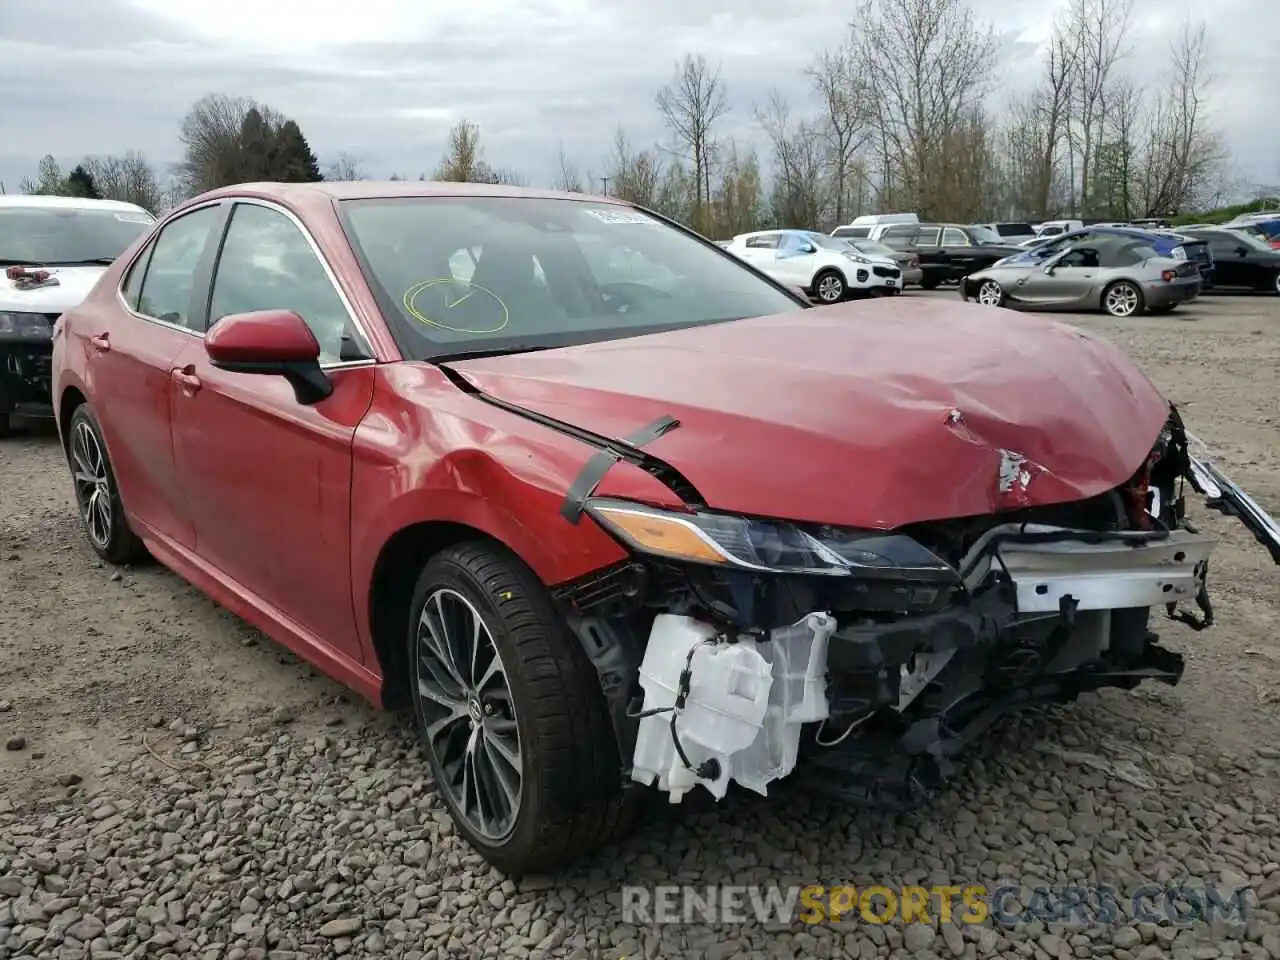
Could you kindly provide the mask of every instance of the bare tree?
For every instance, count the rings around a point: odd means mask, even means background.
[[[164,206],[164,193],[154,169],[141,152],[129,151],[119,155],[92,156],[85,158],[82,165],[91,176],[98,192],[105,198],[119,200],[135,204],[155,213]]]
[[[954,186],[950,195],[941,184],[952,179],[945,145],[968,129],[990,85],[990,64],[994,58],[995,42],[992,29],[975,24],[971,8],[962,0],[867,0],[852,26],[856,55],[865,69],[880,128],[880,146],[886,186],[894,183],[896,194],[912,208],[934,216],[947,216],[950,203],[963,200],[970,187]]]
[[[1107,121],[1107,101],[1118,66],[1124,55],[1124,39],[1131,21],[1131,0],[1072,0],[1069,14],[1066,44],[1074,51],[1073,112],[1072,147],[1078,175],[1079,189],[1076,211],[1089,212],[1091,186],[1094,174],[1095,146],[1103,137]]]
[[[273,129],[282,126],[286,119],[280,113],[247,97],[233,97],[222,94],[210,94],[196,101],[182,120],[179,135],[184,151],[183,159],[177,164],[175,171],[178,181],[188,196],[203,192],[218,186],[254,179],[253,168],[259,164],[261,158],[246,151],[244,133],[246,117],[255,110],[265,127]]]
[[[764,107],[756,107],[755,114],[771,145],[773,157],[773,193],[771,205],[774,222],[779,226],[813,228],[819,224],[826,203],[825,162],[821,138],[812,121],[794,119],[788,101],[775,89]]]
[[[860,60],[851,45],[847,44],[819,54],[805,72],[821,99],[823,110],[819,122],[826,155],[835,223],[844,223],[851,191],[861,196],[861,185],[853,175],[858,168],[856,161],[858,153],[871,137],[872,110],[868,106],[871,100]]]
[[[613,184],[612,193],[620,198],[642,206],[658,209],[664,198],[662,193],[665,170],[662,160],[654,151],[634,150],[624,130],[620,126],[615,132],[612,157],[606,162],[605,169],[611,171],[608,175]],[[671,198],[666,196],[667,206],[671,207]]]
[[[714,149],[713,125],[729,110],[726,91],[718,69],[712,71],[705,56],[687,54],[676,66],[672,82],[660,90],[656,97],[656,105],[666,125],[677,142],[673,150],[691,163],[694,182],[694,222],[703,228],[704,207],[711,194],[711,168]]]
[[[1163,96],[1157,101],[1150,129],[1142,193],[1147,215],[1166,215],[1181,212],[1205,195],[1220,176],[1224,158],[1219,139],[1207,126],[1204,115],[1205,100],[1209,78],[1205,66],[1207,43],[1204,23],[1194,27],[1188,20],[1171,46],[1170,74]]]
[[[358,160],[350,154],[343,152],[335,156],[325,169],[325,179],[332,181],[357,181],[365,179],[364,173]]]
[[[450,130],[447,149],[433,176],[435,180],[446,181],[520,185],[524,179],[514,171],[503,168],[493,168],[486,162],[480,140],[480,130],[478,125],[463,118]]]
[[[557,156],[557,172],[554,184],[555,189],[573,193],[585,193],[583,179],[579,168],[567,157],[562,140],[558,147]]]

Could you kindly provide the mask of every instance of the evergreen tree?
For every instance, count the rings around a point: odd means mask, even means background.
[[[238,172],[239,178],[245,181],[271,181],[281,179],[277,170],[279,163],[278,134],[256,106],[246,110],[240,126],[239,151],[241,155]]]
[[[65,184],[65,193],[69,196],[91,199],[102,199],[92,176],[83,165],[76,165],[67,177]]]
[[[292,120],[287,120],[281,125],[276,134],[277,150],[277,158],[276,179],[286,182],[318,182],[323,180],[318,160],[297,123]]]

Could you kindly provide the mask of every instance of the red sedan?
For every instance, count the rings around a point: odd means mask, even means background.
[[[1183,664],[1146,629],[1151,606],[1207,600],[1204,563],[1213,543],[1182,524],[1182,476],[1229,504],[1280,555],[1273,522],[1212,466],[1191,458],[1179,415],[1113,346],[1072,328],[924,298],[816,308],[699,236],[621,201],[475,184],[252,184],[210,192],[175,210],[115,262],[82,305],[62,316],[54,333],[54,402],[85,530],[94,550],[114,564],[151,556],[376,704],[414,707],[438,789],[470,842],[510,873],[551,868],[616,835],[647,786],[678,800],[696,785],[721,798],[731,781],[760,792],[800,764],[824,787],[860,794],[925,784],[958,748],[1010,705],[1154,677],[1175,683]]]

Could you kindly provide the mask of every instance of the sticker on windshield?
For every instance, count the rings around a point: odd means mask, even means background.
[[[142,213],[118,213],[114,215],[118,221],[127,223],[150,224],[155,222],[154,218]]]
[[[656,223],[653,219],[637,212],[628,210],[624,208],[592,208],[585,210],[586,213],[607,224],[651,224]]]

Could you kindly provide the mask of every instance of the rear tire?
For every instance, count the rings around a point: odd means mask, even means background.
[[[1272,290],[1276,295],[1280,295],[1280,271],[1278,271],[1273,278],[1272,283]]]
[[[75,497],[82,525],[93,549],[104,560],[114,565],[127,565],[144,560],[148,555],[145,547],[130,527],[121,501],[119,489],[98,422],[86,403],[82,404],[73,411],[68,424],[68,462],[72,472]]]
[[[1105,312],[1114,317],[1124,319],[1140,315],[1144,310],[1144,301],[1140,290],[1132,282],[1121,280],[1110,285],[1102,292],[1102,307]]]
[[[840,302],[849,294],[844,278],[837,270],[828,268],[820,272],[813,280],[813,295],[821,304],[828,305]]]
[[[586,854],[631,829],[640,792],[624,786],[618,748],[594,667],[556,610],[545,587],[520,560],[498,545],[478,540],[453,546],[431,558],[421,573],[412,600],[408,638],[410,685],[415,715],[438,792],[463,835],[490,864],[509,876],[550,871]],[[459,644],[475,642],[474,656]]]
[[[940,281],[936,279],[929,279],[922,279],[920,285],[923,290],[930,291],[935,289],[940,285]]]

